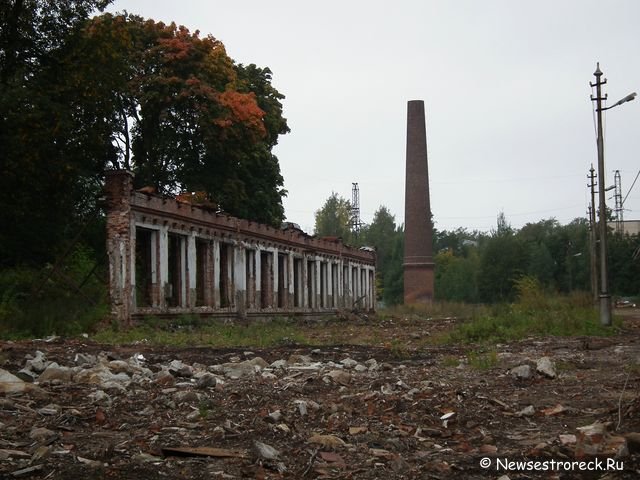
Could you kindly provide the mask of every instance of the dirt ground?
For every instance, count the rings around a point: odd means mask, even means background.
[[[285,345],[267,350],[151,347],[145,344],[115,346],[97,344],[88,339],[55,339],[48,341],[0,342],[0,368],[16,375],[30,359],[45,358],[48,366],[25,391],[0,394],[0,477],[55,479],[419,479],[640,478],[640,311],[624,311],[624,326],[616,336],[604,338],[532,338],[483,350],[472,346],[432,346],[424,339],[455,324],[453,319],[424,321],[398,319],[382,322],[350,321],[308,328],[307,337],[322,340],[333,328],[356,340],[377,331],[372,345],[341,344],[316,347]],[[556,375],[536,371],[543,356],[549,359]]]

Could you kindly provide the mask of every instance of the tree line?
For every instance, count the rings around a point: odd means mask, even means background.
[[[471,303],[496,303],[513,301],[517,293],[518,282],[525,277],[535,280],[542,288],[550,293],[566,294],[577,291],[586,292],[591,291],[591,276],[589,234],[590,227],[587,219],[577,218],[563,226],[554,218],[529,223],[519,229],[512,228],[502,212],[497,217],[496,227],[489,232],[471,231],[464,228],[449,231],[433,229],[433,247],[435,267],[435,295],[438,300]],[[372,222],[362,228],[357,238],[349,227],[350,202],[333,192],[325,203],[315,214],[315,234],[321,236],[340,236],[348,243],[358,246],[375,246],[377,253],[377,284],[379,300],[388,305],[403,303],[402,263],[403,259],[404,229],[386,207],[382,206],[375,212]],[[640,239],[639,235],[627,235],[610,231],[608,239],[610,290],[615,296],[637,296],[640,292],[640,261],[638,254]]]

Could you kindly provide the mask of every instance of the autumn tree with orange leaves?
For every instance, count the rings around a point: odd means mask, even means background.
[[[271,152],[279,136],[289,131],[282,113],[282,96],[271,84],[271,71],[253,66],[238,65],[228,56],[223,44],[211,36],[202,36],[185,28],[128,15],[114,16],[108,14],[93,18],[84,28],[80,48],[71,50],[67,61],[77,69],[80,64],[88,73],[97,68],[111,76],[109,81],[86,82],[87,75],[78,75],[77,91],[90,89],[88,96],[115,99],[110,108],[111,144],[116,146],[109,163],[115,168],[130,168],[135,172],[138,185],[154,185],[160,192],[207,191],[214,202],[233,215],[276,225],[283,220],[282,198],[285,193],[277,159]]]
[[[272,151],[280,136],[289,130],[281,108],[283,96],[272,86],[270,69],[234,63],[219,40],[173,23],[167,24],[128,14],[87,17],[93,9],[106,6],[109,0],[13,0],[0,6],[0,47],[0,101],[3,113],[0,123],[0,149],[4,155],[0,167],[0,222],[14,227],[0,233],[0,263],[5,266],[51,262],[64,248],[65,242],[88,222],[95,222],[95,245],[100,246],[99,199],[106,169],[131,169],[135,174],[138,187],[153,185],[164,195],[196,190],[208,192],[210,200],[232,215],[278,226],[284,218],[282,199],[286,193],[277,158]],[[21,41],[3,36],[8,30],[25,31]]]

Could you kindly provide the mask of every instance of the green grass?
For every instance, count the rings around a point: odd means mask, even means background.
[[[470,318],[479,314],[487,310],[487,306],[461,303],[457,302],[437,301],[429,305],[416,304],[410,305],[398,305],[384,308],[377,312],[377,317],[382,320],[398,318],[399,317],[417,320],[426,320],[449,317],[464,318]]]
[[[393,339],[389,342],[388,347],[390,354],[394,359],[398,360],[402,360],[410,357],[410,353],[405,342],[401,340],[397,339]]]
[[[460,361],[458,357],[451,355],[445,355],[442,359],[441,363],[443,367],[457,367],[460,363]]]
[[[217,347],[249,347],[264,348],[288,344],[305,344],[309,342],[294,322],[280,319],[267,322],[257,322],[246,325],[240,325],[217,323],[205,325],[199,325],[194,328],[175,328],[169,329],[161,327],[156,321],[152,325],[144,324],[128,330],[109,329],[98,332],[93,338],[96,342],[111,344],[123,344],[139,342],[143,342],[153,345],[171,345],[178,346],[197,345]],[[180,326],[188,322],[181,321]]]
[[[523,277],[516,282],[518,297],[517,303],[496,305],[458,326],[442,340],[446,343],[504,343],[534,336],[607,336],[615,334],[620,324],[618,318],[614,322],[614,327],[604,327],[600,324],[598,311],[593,305],[589,295],[582,293],[573,293],[569,295],[560,295],[547,293],[536,279],[529,277]]]
[[[496,350],[491,350],[489,351],[474,351],[470,352],[467,356],[468,364],[473,368],[477,370],[483,371],[488,370],[492,368],[498,364],[498,359]]]
[[[489,312],[473,318],[459,325],[444,337],[443,343],[484,343],[493,344],[514,341],[533,336],[609,336],[614,334],[618,331],[620,324],[620,319],[614,319],[614,327],[603,327],[600,323],[597,309],[587,303],[572,297],[550,296],[543,304],[538,298],[535,307],[523,301],[512,305],[496,306]]]

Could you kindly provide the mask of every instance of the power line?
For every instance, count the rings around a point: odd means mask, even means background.
[[[624,206],[624,204],[627,198],[631,192],[637,180],[640,175],[640,171],[639,170],[629,190],[626,195],[622,201],[622,206]]]

